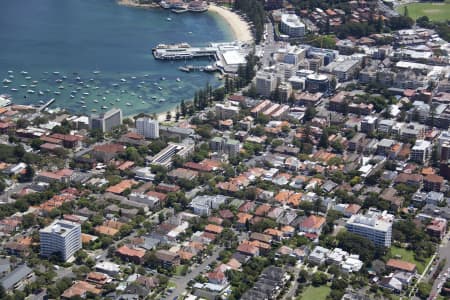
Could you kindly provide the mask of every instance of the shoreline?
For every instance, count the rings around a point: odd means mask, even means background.
[[[246,43],[254,43],[254,40],[249,24],[244,20],[236,13],[224,7],[217,5],[213,3],[209,3],[208,12],[217,15],[224,20],[227,25],[231,30],[234,40]],[[139,4],[132,0],[117,0],[117,3],[124,6],[142,8],[148,9],[153,8],[161,8],[158,4],[154,3],[148,4]],[[173,119],[175,117],[177,104],[174,106],[162,112],[156,114],[157,118],[156,119],[160,122],[165,122],[167,112],[171,112],[170,113]],[[127,117],[134,117],[132,115]]]
[[[211,3],[209,7],[208,11],[216,14],[223,18],[230,28],[233,33],[235,39],[242,42],[248,42],[253,43],[254,40],[250,28],[249,24],[245,21],[236,13],[223,7],[219,6],[215,4]]]

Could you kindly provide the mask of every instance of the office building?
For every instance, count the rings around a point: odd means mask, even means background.
[[[376,246],[389,247],[391,246],[392,238],[392,225],[394,217],[393,215],[387,213],[386,211],[382,212],[371,210],[365,215],[352,215],[345,225],[348,231],[364,237],[372,241]]]
[[[306,25],[301,22],[299,17],[297,15],[293,14],[283,14],[281,17],[280,28],[281,32],[290,36],[291,37],[302,37],[305,35],[306,31]]]
[[[67,261],[71,257],[80,249],[82,248],[81,235],[81,228],[80,224],[63,220],[55,220],[53,223],[40,231],[40,250],[41,256],[46,257],[53,255],[59,255],[63,261]]]
[[[159,122],[150,118],[146,117],[142,117],[144,118],[138,118],[136,121],[136,129],[137,133],[147,138],[156,139],[160,138],[159,137]]]
[[[114,108],[104,113],[90,115],[89,120],[89,128],[92,130],[99,130],[102,132],[106,132],[110,131],[115,127],[120,126],[122,123],[122,113],[121,109],[118,109]]]

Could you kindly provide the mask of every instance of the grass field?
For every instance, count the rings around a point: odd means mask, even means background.
[[[428,16],[429,19],[433,21],[443,21],[450,20],[450,0],[446,0],[445,2],[427,2],[415,3],[407,4],[408,9],[408,13],[411,18],[415,20],[419,17],[424,16]],[[403,15],[404,11],[404,5],[397,7],[398,12]]]
[[[325,300],[326,298],[329,294],[331,290],[329,286],[324,286],[316,287],[310,286],[306,288],[302,294],[299,299],[302,300]]]
[[[429,262],[428,258],[427,261],[423,262],[415,260],[413,251],[407,250],[403,248],[392,246],[390,250],[390,255],[393,259],[397,255],[401,256],[401,259],[408,262],[416,264],[417,270],[420,274],[423,272],[426,266]]]

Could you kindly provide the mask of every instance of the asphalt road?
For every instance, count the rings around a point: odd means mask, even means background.
[[[446,259],[446,263],[443,269],[436,280],[433,283],[433,287],[429,298],[430,300],[435,299],[436,299],[440,292],[440,287],[438,286],[442,283],[445,283],[446,279],[444,275],[444,273],[448,273],[448,269],[450,268],[450,244],[449,240],[450,236],[450,231],[443,239],[439,247],[438,251],[439,259],[435,266],[437,266],[442,259]],[[428,275],[427,280],[429,280],[434,273],[434,269],[429,276]]]
[[[199,275],[203,271],[205,270],[208,265],[217,260],[219,253],[224,249],[221,247],[219,247],[214,250],[212,254],[193,270],[184,276],[176,276],[172,277],[171,281],[175,283],[176,287],[173,291],[166,296],[161,299],[168,300],[172,300],[174,297],[179,296],[186,290],[189,281],[190,281]]]

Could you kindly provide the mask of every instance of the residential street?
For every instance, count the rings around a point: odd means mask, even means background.
[[[201,272],[205,270],[207,266],[213,262],[218,258],[219,254],[223,249],[223,247],[217,247],[213,252],[213,254],[206,259],[198,266],[193,270],[184,276],[174,276],[171,281],[176,284],[176,288],[170,293],[166,296],[161,299],[171,300],[175,297],[181,295],[186,289],[189,281],[190,281],[200,274]]]

